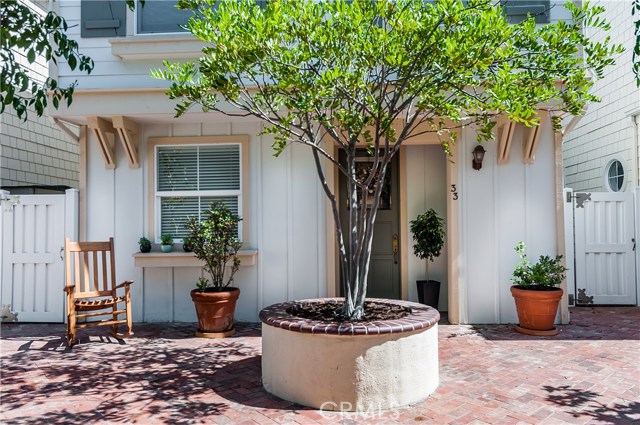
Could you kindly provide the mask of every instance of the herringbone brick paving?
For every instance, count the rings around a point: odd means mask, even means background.
[[[572,309],[572,324],[561,327],[560,336],[540,338],[520,335],[507,325],[458,326],[441,324],[439,330],[441,383],[437,391],[425,401],[407,407],[381,412],[341,413],[317,411],[277,399],[263,391],[260,381],[260,329],[258,324],[240,324],[236,336],[222,340],[195,339],[193,324],[140,324],[135,326],[136,336],[121,342],[106,335],[103,329],[80,331],[80,343],[71,350],[65,349],[63,324],[2,324],[0,341],[1,377],[0,421],[4,424],[289,424],[295,425],[334,424],[350,425],[369,424],[613,424],[640,423],[640,308],[589,307]]]

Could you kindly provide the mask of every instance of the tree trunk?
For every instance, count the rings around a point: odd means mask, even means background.
[[[346,263],[347,272],[341,274],[341,282],[345,297],[345,302],[338,314],[348,320],[359,320],[363,315],[367,289],[367,281],[370,263],[375,221],[384,183],[388,161],[386,157],[377,168],[379,172],[375,173],[375,167],[369,172],[373,175],[361,184],[358,180],[356,165],[356,150],[347,153],[347,161],[346,168],[348,172],[347,191],[349,209],[347,231],[348,250],[340,250],[340,261]],[[339,240],[344,240],[343,230],[340,224],[339,211],[333,210]],[[372,199],[369,207],[368,199]]]

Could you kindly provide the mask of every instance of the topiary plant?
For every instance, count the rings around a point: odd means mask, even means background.
[[[237,253],[243,244],[237,239],[238,225],[241,218],[235,214],[223,202],[214,202],[207,211],[203,212],[205,219],[200,221],[193,217],[189,217],[186,223],[193,252],[197,258],[205,262],[204,270],[209,273],[211,278],[210,282],[203,278],[199,280],[197,291],[221,291],[232,283],[234,275],[238,271],[240,263]],[[228,275],[225,281],[225,272],[229,260],[231,264]]]
[[[413,244],[414,254],[421,259],[428,259],[426,266],[426,280],[429,281],[428,270],[428,263],[440,255],[444,244],[445,232],[444,227],[445,221],[432,209],[428,210],[410,222],[410,229],[413,235],[414,246]]]

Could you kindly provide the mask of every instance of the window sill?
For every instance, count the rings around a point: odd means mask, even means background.
[[[154,251],[147,253],[143,253],[139,252],[132,254],[136,267],[203,267],[203,262],[196,258],[193,253],[184,252],[180,249],[169,253],[165,253],[158,251]],[[253,249],[243,249],[237,254],[241,261],[241,266],[252,266],[256,264],[257,250]]]
[[[123,60],[170,59],[193,59],[201,56],[201,50],[205,43],[190,34],[176,33],[174,34],[166,34],[154,35],[156,34],[130,36],[122,38],[115,38],[110,40],[112,54]]]

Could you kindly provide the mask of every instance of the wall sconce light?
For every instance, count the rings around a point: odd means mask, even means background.
[[[486,150],[480,145],[477,145],[474,149],[472,153],[473,155],[472,161],[472,165],[473,169],[478,170],[482,169],[482,164]]]

